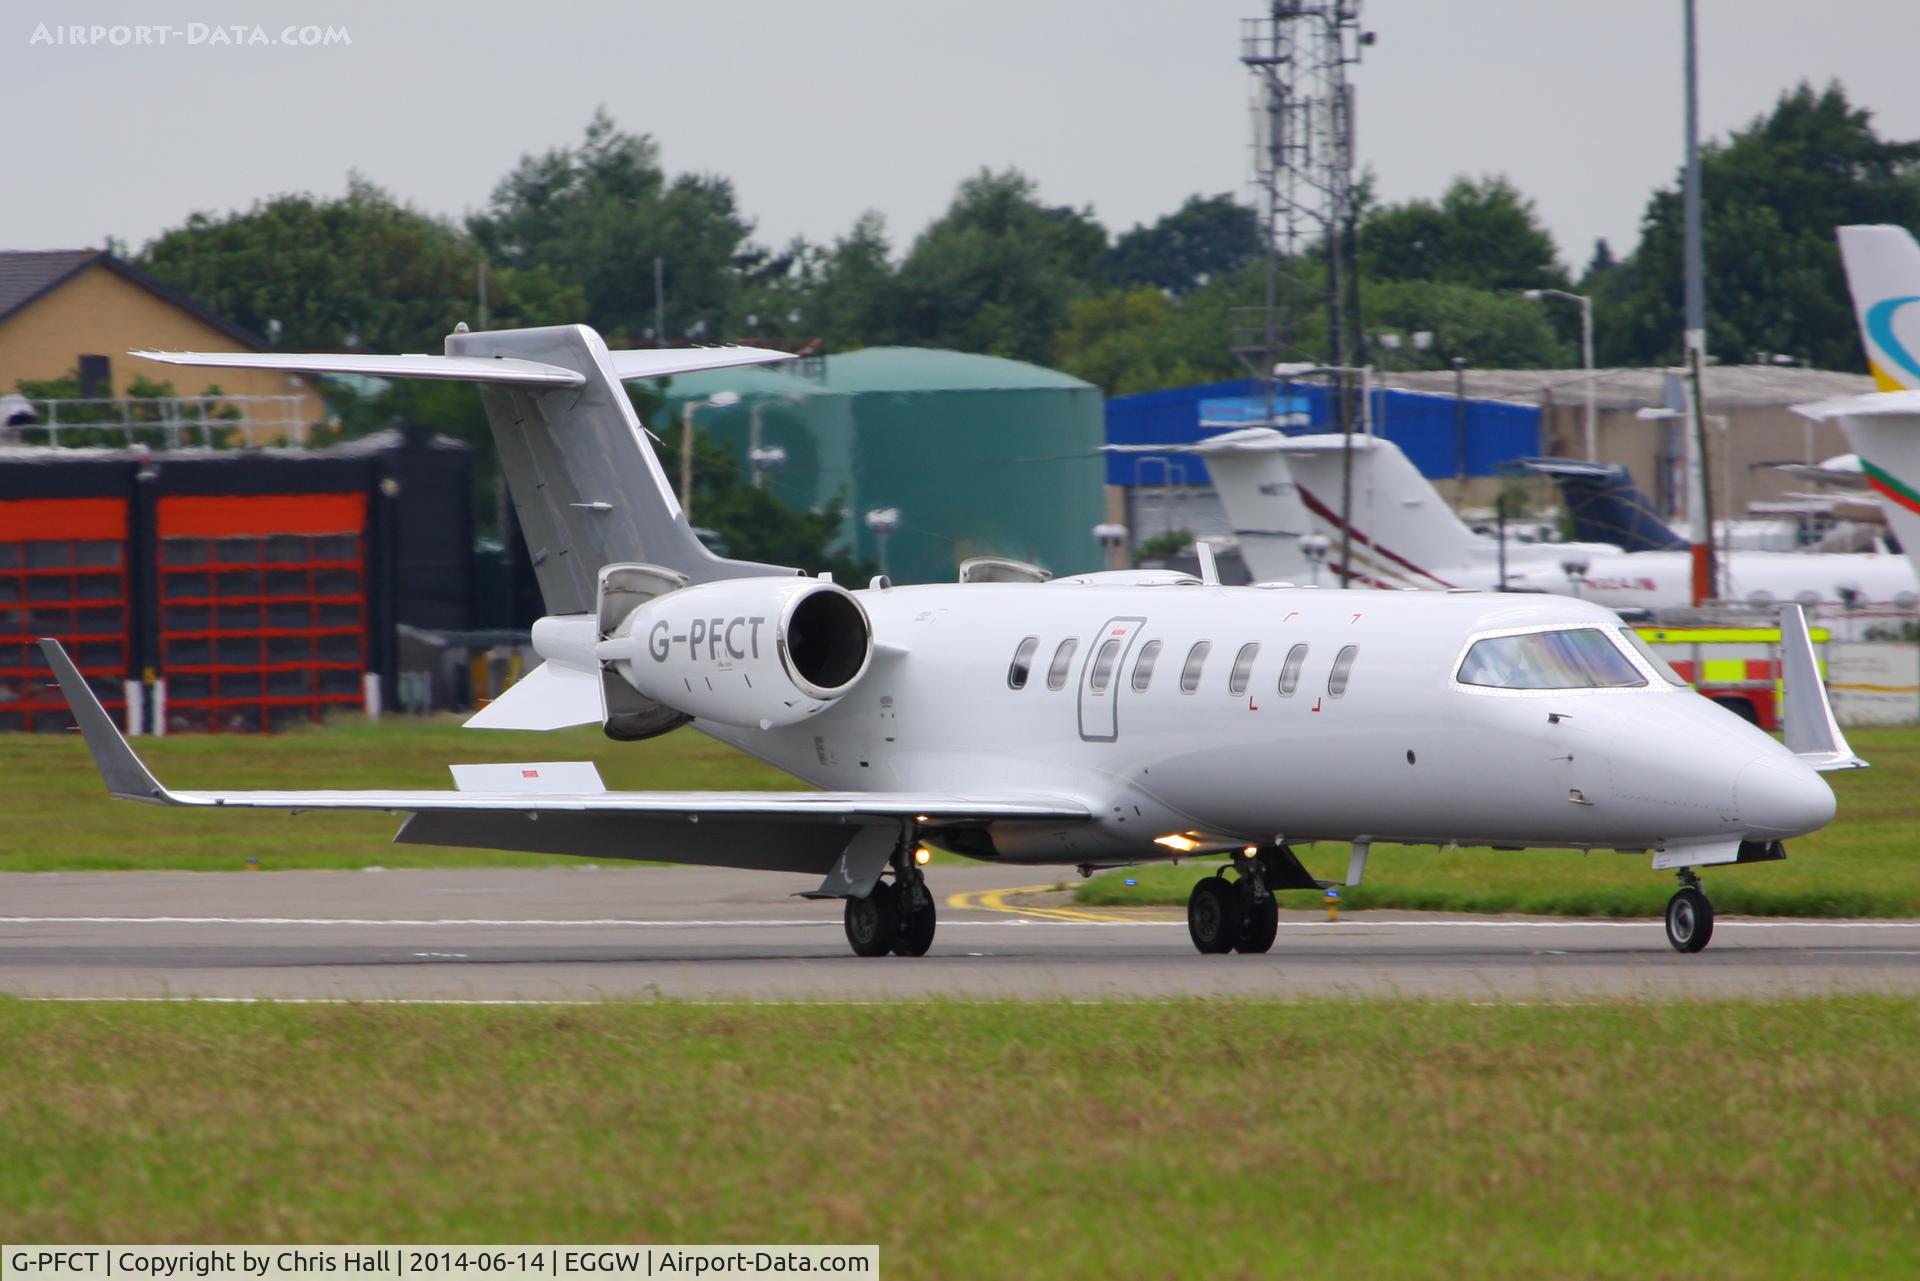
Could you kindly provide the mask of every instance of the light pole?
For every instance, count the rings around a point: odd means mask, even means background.
[[[753,488],[763,488],[765,472],[783,466],[787,458],[786,451],[781,447],[766,448],[762,447],[763,414],[769,403],[767,398],[757,396],[750,409],[749,457]],[[785,396],[771,402],[780,405],[791,405],[800,403],[802,396]]]
[[[1106,568],[1110,570],[1127,568],[1127,546],[1130,531],[1126,525],[1117,523],[1099,523],[1092,528],[1093,536],[1103,549]]]
[[[869,509],[864,516],[864,524],[876,537],[880,577],[891,579],[888,570],[887,547],[889,538],[899,526],[901,514],[898,508]]]
[[[1350,586],[1350,580],[1353,471],[1352,458],[1353,418],[1343,410],[1341,416],[1343,441],[1342,460],[1342,489],[1340,515],[1340,549],[1339,564],[1340,586]],[[1356,367],[1335,365],[1321,366],[1305,363],[1277,363],[1272,368],[1272,378],[1288,382],[1304,376],[1332,375],[1329,391],[1344,398],[1346,376],[1366,372]]]
[[[706,407],[727,407],[739,403],[741,397],[733,391],[721,391],[703,399],[687,402],[683,407],[680,470],[680,504],[690,525],[692,520],[692,488],[694,425],[694,414],[698,409]]]
[[[1592,297],[1554,288],[1523,290],[1525,298],[1538,301],[1551,296],[1577,302],[1581,310],[1582,359],[1585,376],[1585,420],[1584,424],[1586,459],[1590,462],[1597,462],[1597,425],[1593,346]]]

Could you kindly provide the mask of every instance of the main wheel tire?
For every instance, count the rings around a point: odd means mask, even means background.
[[[1686,886],[1674,894],[1667,906],[1665,920],[1667,937],[1674,950],[1683,953],[1698,953],[1708,945],[1713,933],[1714,916],[1711,904],[1704,892],[1693,886]]]
[[[1264,900],[1248,904],[1235,950],[1244,954],[1263,954],[1269,951],[1277,935],[1278,903],[1270,893]]]
[[[846,899],[843,919],[848,942],[856,954],[865,957],[885,956],[892,951],[900,933],[900,917],[895,887],[885,882],[878,882],[867,897]]]
[[[926,894],[924,903],[902,913],[897,938],[893,947],[894,954],[905,957],[923,957],[930,947],[936,933],[936,914],[934,902],[930,894]]]
[[[1209,876],[1196,883],[1189,899],[1188,918],[1190,936],[1197,950],[1204,954],[1223,954],[1231,951],[1240,938],[1241,928],[1240,892],[1237,886],[1218,876]]]

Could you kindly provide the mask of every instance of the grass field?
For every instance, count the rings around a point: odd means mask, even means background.
[[[879,1242],[884,1276],[896,1278],[1073,1277],[1911,1277],[1920,1274],[1920,1006],[1911,999],[1850,997],[1823,1001],[1604,1004],[1575,1008],[1400,1002],[1275,1004],[776,1006],[609,1005],[562,1009],[1,1004],[0,1239],[11,1241]]]
[[[168,811],[108,800],[77,736],[0,735],[0,871],[150,869],[235,870],[253,856],[264,869],[503,865],[536,866],[567,862],[547,856],[390,845],[398,820],[383,814],[307,814]],[[800,787],[795,781],[689,730],[634,744],[615,744],[590,727],[548,735],[465,731],[454,718],[389,718],[377,725],[346,717],[320,729],[272,737],[192,736],[141,740],[139,749],[162,779],[177,787],[446,787],[448,762],[593,759],[611,788],[732,789]],[[1832,915],[1920,915],[1920,729],[1854,731],[1853,745],[1875,765],[1865,772],[1828,776],[1839,796],[1839,817],[1827,830],[1791,843],[1789,860],[1708,874],[1717,910],[1730,913]],[[1645,857],[1548,851],[1515,853],[1380,846],[1371,855],[1365,886],[1345,893],[1345,907],[1646,916],[1658,914],[1672,889],[1671,877],[1649,871]],[[1102,874],[1076,891],[1083,903],[1184,903],[1193,880],[1211,867],[1192,863]],[[1303,849],[1303,860],[1318,876],[1343,876],[1348,849],[1335,845]],[[1048,873],[1010,870],[1010,879],[1042,879]],[[1313,896],[1295,893],[1286,901],[1310,906]]]
[[[1838,796],[1838,816],[1826,830],[1789,842],[1789,859],[1780,862],[1702,871],[1717,912],[1740,914],[1834,916],[1920,916],[1920,729],[1850,730],[1853,748],[1874,765],[1870,770],[1825,776]],[[1658,916],[1675,887],[1671,874],[1650,872],[1646,855],[1376,846],[1370,856],[1362,886],[1342,891],[1342,910],[1376,908],[1614,916]],[[1077,900],[1093,905],[1184,904],[1195,879],[1213,873],[1214,862],[1188,862],[1177,868],[1165,864],[1101,874],[1076,889]],[[1346,872],[1350,847],[1340,844],[1301,848],[1301,861],[1318,877],[1340,880]],[[1313,895],[1294,891],[1281,899],[1288,906],[1314,906]]]

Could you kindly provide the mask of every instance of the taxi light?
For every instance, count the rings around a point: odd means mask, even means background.
[[[919,866],[924,866],[929,863],[932,855],[931,850],[925,846],[917,846],[913,851],[912,857],[915,864]]]
[[[1253,845],[1249,845],[1243,848],[1242,854],[1246,857],[1249,858],[1255,857],[1258,852],[1258,847]]]

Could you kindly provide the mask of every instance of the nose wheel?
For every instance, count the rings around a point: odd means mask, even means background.
[[[1223,875],[1208,876],[1195,884],[1188,903],[1189,933],[1196,950],[1203,954],[1223,954],[1236,951],[1245,954],[1260,954],[1269,951],[1277,934],[1278,904],[1267,883],[1264,861],[1257,857],[1234,860],[1236,875],[1232,880]]]
[[[1682,887],[1670,898],[1665,915],[1666,934],[1671,945],[1678,952],[1689,954],[1701,952],[1708,944],[1713,934],[1714,915],[1711,903],[1702,889],[1698,878],[1688,869],[1681,869]]]

